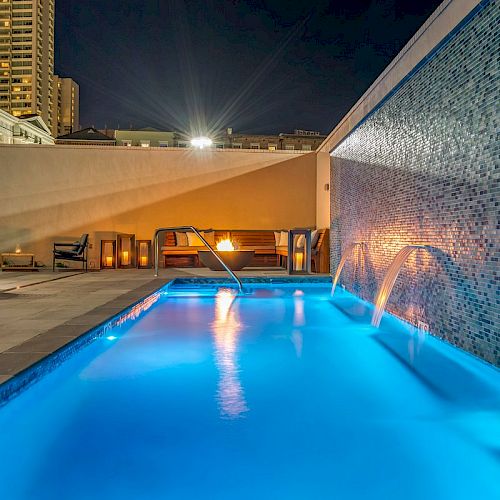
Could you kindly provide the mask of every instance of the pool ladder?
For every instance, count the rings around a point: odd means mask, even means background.
[[[159,258],[159,234],[168,231],[173,231],[186,232],[190,231],[196,234],[206,247],[214,256],[237,284],[240,293],[243,293],[243,286],[241,281],[231,269],[226,264],[218,254],[205,239],[199,231],[208,231],[206,230],[199,230],[192,226],[176,226],[174,227],[169,227],[157,228],[155,231],[153,240],[154,244],[154,253],[155,271],[154,276],[158,278]]]

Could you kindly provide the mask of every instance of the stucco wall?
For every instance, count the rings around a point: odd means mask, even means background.
[[[316,226],[319,228],[324,228],[329,227],[330,221],[330,157],[328,153],[320,152],[317,155],[317,175],[316,198]]]
[[[373,301],[387,269],[399,250],[410,244],[430,245],[430,251],[420,250],[412,256],[402,270],[388,304],[388,310],[415,324],[421,321],[429,325],[431,332],[495,364],[500,364],[500,304],[499,300],[500,214],[499,196],[500,191],[497,100],[499,93],[498,39],[499,11],[497,1],[481,2],[481,8],[435,53],[431,55],[414,75],[334,149],[332,156],[332,268],[336,268],[341,254],[350,243],[357,241],[365,243],[364,251],[358,250],[343,272],[342,281],[348,288],[366,299]]]
[[[114,231],[133,233],[139,239],[151,239],[155,227],[188,224],[203,227],[265,229],[315,225],[316,160],[315,153],[303,154],[277,152],[164,149],[57,146],[2,146],[0,150],[0,251],[12,251],[17,243],[25,250],[36,253],[36,259],[47,263],[50,259],[51,241],[77,237],[83,232]]]

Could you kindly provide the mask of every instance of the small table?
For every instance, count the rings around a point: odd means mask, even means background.
[[[34,254],[26,253],[2,253],[0,256],[0,266],[3,271],[35,271],[39,270],[35,267],[35,261]],[[27,261],[27,264],[19,263],[6,264],[6,260],[14,260],[16,259],[23,259]]]

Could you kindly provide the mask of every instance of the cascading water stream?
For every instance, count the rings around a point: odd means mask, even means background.
[[[428,249],[429,247],[422,245],[408,245],[398,252],[398,253],[390,265],[383,280],[375,301],[375,309],[373,314],[371,323],[374,327],[378,327],[380,324],[384,310],[398,275],[402,267],[408,258],[415,250],[422,249]]]
[[[361,242],[354,242],[347,246],[346,250],[344,251],[342,255],[334,277],[331,293],[331,296],[333,296],[342,270],[348,258],[352,253],[357,246],[361,246],[365,245]]]

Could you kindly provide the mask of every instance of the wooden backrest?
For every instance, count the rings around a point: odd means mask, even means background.
[[[216,244],[220,241],[226,239],[231,238],[231,236],[230,231],[220,230],[215,230],[215,244]]]
[[[166,233],[165,231],[165,239],[164,246],[176,246],[176,243],[175,232],[171,231],[167,231]]]
[[[231,239],[241,247],[264,246],[275,247],[275,241],[274,232],[271,230],[250,230],[248,231],[231,231]]]
[[[215,244],[221,240],[228,238],[237,243],[240,247],[259,246],[275,246],[275,241],[274,232],[271,230],[242,230],[238,231],[228,230],[215,230]],[[176,237],[174,231],[167,231],[165,234],[164,246],[176,246]]]

